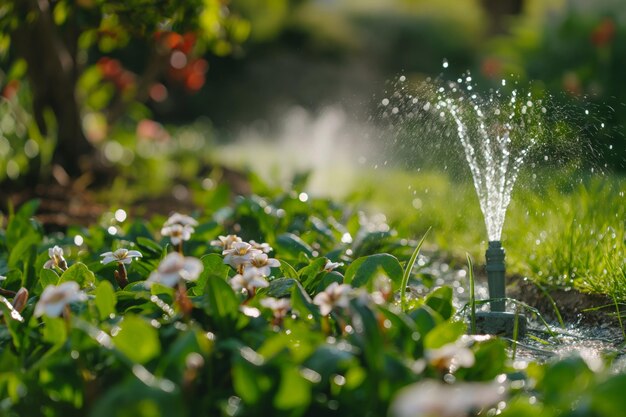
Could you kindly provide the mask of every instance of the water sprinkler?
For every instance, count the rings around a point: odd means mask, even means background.
[[[503,335],[510,337],[514,336],[517,320],[517,337],[520,338],[524,336],[526,332],[526,319],[524,315],[507,312],[505,310],[506,305],[505,301],[505,251],[500,241],[489,241],[486,253],[486,266],[490,303],[490,312],[476,312],[476,326],[479,333]]]

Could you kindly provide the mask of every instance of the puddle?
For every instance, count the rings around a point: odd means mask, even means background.
[[[515,356],[516,360],[541,362],[556,357],[566,356],[573,353],[577,353],[587,361],[590,367],[595,366],[601,366],[603,357],[612,356],[616,358],[613,367],[626,367],[626,351],[624,347],[624,339],[620,329],[607,324],[603,325],[588,325],[577,323],[567,323],[564,329],[560,327],[558,322],[547,321],[547,325],[537,318],[530,312],[523,312],[529,320],[526,338],[518,341]],[[415,282],[411,289],[411,294],[416,297],[422,297],[428,294],[435,287],[447,285],[453,288],[453,305],[459,313],[469,305],[469,280],[467,268],[456,268],[445,262],[425,255],[420,255],[418,260],[419,276],[424,277],[423,282]],[[488,288],[485,280],[477,278],[475,285],[476,300],[488,299]],[[486,304],[479,309],[488,310]],[[509,306],[508,311],[512,311]]]

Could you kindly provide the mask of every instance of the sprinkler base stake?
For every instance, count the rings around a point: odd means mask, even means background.
[[[521,339],[525,336],[527,327],[527,318],[522,314],[517,314],[506,312],[476,312],[476,330],[478,334],[487,334],[503,336],[511,338],[514,336],[515,319],[518,319],[517,328],[517,339]]]

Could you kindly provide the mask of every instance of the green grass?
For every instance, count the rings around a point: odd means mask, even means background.
[[[554,171],[541,174],[539,180],[529,181],[522,178],[513,195],[504,226],[502,240],[507,252],[508,274],[522,275],[549,288],[574,288],[584,292],[605,294],[620,301],[626,300],[626,253],[625,248],[626,178],[608,175],[576,181]],[[435,173],[411,173],[403,171],[383,171],[364,176],[364,184],[353,198],[371,202],[372,207],[387,214],[389,220],[402,234],[417,237],[429,227],[433,228],[427,245],[455,259],[462,259],[467,251],[476,259],[483,259],[487,238],[482,215],[472,184],[452,181],[446,175]]]

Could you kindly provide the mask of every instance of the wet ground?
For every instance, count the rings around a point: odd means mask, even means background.
[[[583,306],[598,307],[592,303],[603,301],[594,296],[587,300],[585,295],[567,291],[566,298],[560,306],[561,293],[551,294],[563,318],[565,327],[561,327],[560,323],[554,319],[554,308],[545,301],[537,302],[539,290],[531,290],[532,283],[517,281],[521,288],[509,288],[509,293],[514,293],[517,298],[539,311],[526,310],[521,312],[528,318],[528,331],[525,337],[517,341],[515,352],[516,360],[543,361],[556,357],[577,353],[587,361],[590,367],[601,366],[600,358],[614,357],[613,367],[626,368],[626,352],[623,333],[618,321],[609,311],[586,312],[582,310]],[[420,255],[418,260],[419,276],[424,279],[412,286],[412,293],[416,296],[425,296],[434,287],[446,285],[453,287],[454,304],[459,314],[467,316],[469,311],[469,279],[467,267],[453,267],[448,263],[429,256]],[[482,265],[475,265],[475,291],[476,301],[489,299],[486,278],[480,272]],[[513,303],[508,303],[507,310],[512,312],[515,307]],[[581,310],[571,311],[572,305],[580,306]],[[480,309],[488,311],[488,307],[485,303]],[[571,301],[578,296],[576,304]]]

